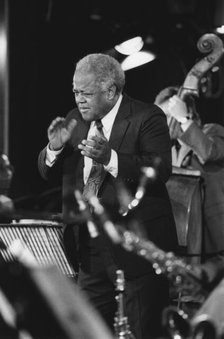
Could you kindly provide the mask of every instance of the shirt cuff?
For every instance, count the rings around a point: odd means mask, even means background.
[[[112,150],[111,151],[111,157],[109,162],[106,166],[104,165],[105,170],[111,174],[112,176],[116,178],[118,174],[118,157],[116,151]]]
[[[46,149],[46,164],[47,166],[52,167],[55,162],[56,162],[58,155],[62,152],[63,148],[59,150],[55,151],[56,150],[51,150],[49,146],[49,142]]]
[[[189,127],[192,123],[193,121],[191,119],[187,119],[187,121],[186,122],[182,122],[181,125],[180,123],[182,131],[185,132]]]

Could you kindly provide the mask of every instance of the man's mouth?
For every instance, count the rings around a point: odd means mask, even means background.
[[[79,105],[79,108],[80,112],[84,112],[89,110],[89,108],[87,107],[80,107]]]

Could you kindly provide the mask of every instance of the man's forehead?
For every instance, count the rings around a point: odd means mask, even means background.
[[[96,85],[95,80],[96,82],[96,78],[94,74],[88,73],[83,73],[77,72],[79,73],[75,73],[73,80],[73,87],[76,88],[80,88],[95,87]]]

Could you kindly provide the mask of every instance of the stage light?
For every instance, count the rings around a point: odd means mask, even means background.
[[[220,26],[215,29],[216,33],[220,34],[224,34],[224,25],[223,25],[221,26]]]
[[[213,21],[214,28],[214,32],[220,34],[224,34],[224,1],[222,0],[217,0],[215,1],[214,12],[214,17]]]
[[[125,71],[138,67],[154,60],[156,56],[155,55],[155,54],[149,51],[140,51],[126,57],[121,63],[122,69]]]
[[[144,44],[142,37],[138,36],[135,37],[125,41],[124,42],[120,44],[115,46],[115,50],[124,55],[130,55],[137,52],[141,50]]]

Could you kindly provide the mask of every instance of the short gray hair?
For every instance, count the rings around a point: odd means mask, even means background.
[[[113,85],[117,86],[116,87],[118,92],[122,92],[123,88],[125,84],[125,75],[120,63],[116,59],[109,55],[100,53],[93,53],[95,54],[90,54],[84,57],[77,62],[75,72],[90,73],[95,75],[97,84],[105,89]]]

